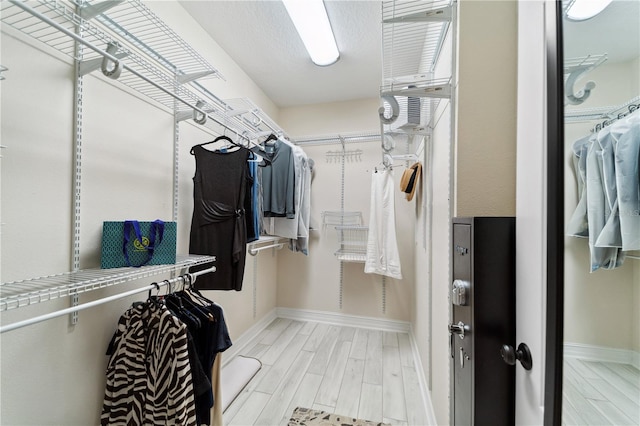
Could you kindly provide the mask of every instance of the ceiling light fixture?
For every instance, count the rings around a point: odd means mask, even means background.
[[[313,62],[319,66],[327,66],[336,62],[339,58],[339,53],[333,33],[328,18],[323,0],[282,0],[284,5],[300,36]]]
[[[597,15],[605,9],[610,4],[612,0],[573,0],[568,6],[566,10],[567,19],[568,18],[574,21],[581,21],[589,19]]]

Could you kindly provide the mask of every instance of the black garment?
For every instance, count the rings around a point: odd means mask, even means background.
[[[198,317],[201,321],[199,326],[190,326],[189,329],[193,336],[197,355],[197,364],[202,366],[209,385],[207,389],[203,392],[196,393],[195,397],[196,417],[199,425],[209,425],[211,408],[215,402],[221,403],[213,393],[211,384],[213,364],[218,353],[222,352],[229,348],[232,344],[226,324],[222,308],[218,305],[212,304],[205,306],[185,303],[185,310]],[[185,292],[176,293],[176,297],[192,300]]]
[[[249,151],[242,149],[229,152],[210,151],[196,144],[192,149],[196,162],[196,170],[194,178],[194,209],[191,227],[189,253],[216,256],[216,273],[200,276],[195,283],[196,288],[207,290],[241,290],[246,258],[246,227],[244,206],[249,175],[248,164]],[[192,272],[208,267],[204,266],[190,268]]]
[[[206,373],[211,382],[212,376],[212,369],[217,354],[222,352],[229,348],[232,344],[228,331],[222,309],[220,306],[214,304],[207,307],[214,317],[215,321],[209,323],[206,328],[201,329],[198,346],[203,358],[209,363]],[[202,424],[210,424],[210,410],[214,403],[223,403],[220,397],[213,394],[213,390],[207,395],[202,395],[196,398],[196,413]]]

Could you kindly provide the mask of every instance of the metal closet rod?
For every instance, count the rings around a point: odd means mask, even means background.
[[[190,276],[193,284],[197,277],[215,271],[217,267],[213,266],[210,268],[192,273],[186,273],[174,278],[133,290],[85,303],[31,318],[0,327],[0,334],[9,331],[31,325],[61,316],[69,314],[130,296],[147,291],[160,288],[164,286],[173,284],[181,280],[184,281],[186,276]]]
[[[380,133],[372,133],[368,134],[348,135],[343,136],[339,135],[334,136],[318,137],[311,138],[291,139],[297,145],[303,145],[307,144],[312,145],[318,145],[331,144],[342,143],[340,144],[348,143],[352,143],[373,140],[380,137]]]
[[[235,133],[240,137],[246,139],[250,144],[252,143],[247,136],[239,133],[234,129],[210,115],[205,111],[197,106],[193,105],[182,97],[168,90],[130,67],[124,63],[120,64],[121,59],[105,51],[71,31],[65,28],[45,15],[42,14],[19,0],[10,0],[8,1],[53,27],[99,54],[113,62],[114,69],[121,65],[121,66],[130,72],[158,89],[215,122],[219,125]]]

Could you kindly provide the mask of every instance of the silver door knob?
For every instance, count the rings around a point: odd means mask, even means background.
[[[450,334],[456,334],[461,338],[459,339],[464,339],[465,335],[465,331],[469,332],[469,327],[466,325],[461,321],[460,321],[456,324],[450,324],[448,325],[448,329]]]

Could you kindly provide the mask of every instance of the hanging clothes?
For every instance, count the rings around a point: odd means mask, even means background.
[[[109,351],[110,356],[106,372],[106,385],[101,420],[102,425],[122,424],[131,425],[165,425],[169,424],[196,425],[196,419],[192,378],[189,360],[186,326],[170,313],[164,305],[149,302],[131,307],[121,317]]]
[[[308,243],[309,233],[310,211],[311,169],[308,157],[302,148],[285,141],[280,141],[286,144],[292,149],[294,162],[294,213],[293,218],[273,217],[266,218],[264,221],[264,228],[267,234],[290,239],[289,246],[291,250],[303,252],[306,256],[308,253]]]
[[[198,362],[204,371],[209,387],[203,392],[196,392],[195,400],[197,423],[201,425],[211,425],[211,409],[216,403],[221,401],[220,395],[216,395],[212,387],[214,362],[218,354],[228,349],[232,344],[228,331],[222,307],[197,294],[191,296],[188,292],[183,291],[167,296],[167,303],[172,310],[179,318],[190,317],[198,321],[185,321],[189,331],[193,337],[197,354]]]
[[[299,212],[298,219],[298,237],[294,240],[290,240],[290,250],[297,252],[301,252],[305,255],[309,255],[309,234],[311,230],[311,185],[313,161],[306,156],[303,151],[304,157],[304,162],[302,170],[301,187],[301,199],[298,205]]]
[[[262,173],[263,205],[264,217],[285,217],[293,220],[295,213],[295,168],[293,150],[289,145],[277,138],[275,141],[265,144],[265,152],[260,154],[271,162],[271,166],[263,168]]]
[[[579,201],[568,224],[567,235],[588,238],[590,253],[590,266],[591,272],[601,269],[613,269],[622,265],[628,250],[640,250],[640,112],[635,112],[627,117],[623,117],[604,129],[587,137],[577,140],[573,145],[573,164],[578,187]]]
[[[364,272],[388,276],[397,279],[402,279],[400,259],[397,243],[395,225],[395,200],[393,171],[386,170],[374,171],[372,175],[370,209],[370,217],[366,257]]]
[[[189,253],[216,256],[216,273],[206,274],[197,280],[196,285],[198,289],[211,290],[241,290],[246,260],[246,233],[245,206],[249,176],[248,160],[250,151],[243,149],[228,152],[210,151],[199,145],[192,148],[196,163],[196,169],[194,179],[194,208],[191,227]],[[192,267],[192,272],[199,269]]]
[[[622,237],[622,250],[626,251],[635,250],[640,250],[640,109],[630,116],[623,124],[629,127],[619,138],[615,154],[616,180],[618,191],[620,226]]]
[[[245,197],[245,216],[247,232],[247,243],[259,240],[260,230],[259,220],[260,220],[258,195],[260,182],[258,165],[256,161],[250,159],[248,164],[249,168],[249,176],[247,188],[248,194],[251,196]]]

